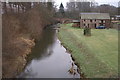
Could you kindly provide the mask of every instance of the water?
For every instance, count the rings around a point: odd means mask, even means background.
[[[24,71],[19,75],[19,78],[80,78],[80,74],[77,71],[77,67],[74,63],[71,57],[71,54],[67,53],[66,50],[61,44],[58,38],[57,37],[57,30],[49,29],[45,29],[43,33],[41,39],[37,42],[35,47],[33,48],[32,52],[29,56],[28,58],[28,62],[26,66]],[[69,70],[72,68],[74,68],[74,70],[76,73],[75,75],[71,74],[70,74]],[[72,65],[73,62],[73,67]]]

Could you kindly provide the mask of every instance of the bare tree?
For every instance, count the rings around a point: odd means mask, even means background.
[[[73,11],[73,13],[76,9],[76,4],[75,0],[72,1],[70,0],[70,2],[67,2],[67,6],[65,7],[67,7],[67,11]]]
[[[2,4],[3,8],[4,9],[2,9],[4,13],[7,13],[7,9],[6,2],[3,2]]]
[[[116,15],[117,13],[117,8],[114,6],[112,6],[108,4],[102,4],[104,5],[100,5],[99,8],[98,6],[99,12],[104,13],[109,13],[111,15]]]
[[[81,12],[90,12],[91,10],[90,9],[91,5],[90,2],[79,2],[79,1],[80,0],[76,0],[78,1],[76,4],[77,6],[78,11]]]

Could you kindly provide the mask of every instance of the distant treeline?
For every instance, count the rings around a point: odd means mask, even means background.
[[[108,13],[112,16],[120,14],[120,7],[116,7],[108,4],[103,4],[99,6],[98,3],[94,2],[79,2],[79,0],[76,1],[72,0],[72,2],[68,2],[66,7],[67,7],[66,13],[66,17],[74,18],[78,19],[79,17],[79,13],[84,12],[97,12],[104,13]]]
[[[3,13],[9,13],[7,12],[11,13],[9,12],[16,13],[21,13],[26,12],[32,8],[33,8],[37,5],[39,5],[45,8],[51,12],[54,12],[55,8],[54,6],[54,2],[11,2],[5,3],[7,2],[2,2],[2,5],[3,9],[2,7]]]

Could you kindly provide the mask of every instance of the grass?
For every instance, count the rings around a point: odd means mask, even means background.
[[[83,35],[83,29],[71,27],[73,25],[71,24],[62,24],[61,27],[60,32],[58,34],[59,39],[60,39],[63,44],[68,50],[72,51],[72,55],[75,60],[75,61],[81,69],[81,72],[83,72],[87,78],[100,78],[117,77],[118,75],[118,31],[114,29],[93,29],[91,30],[92,36],[90,36],[88,37]]]

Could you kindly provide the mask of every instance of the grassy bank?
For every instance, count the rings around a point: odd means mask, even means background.
[[[85,75],[85,76],[90,78],[97,77],[97,78],[100,77],[116,77],[118,73],[118,34],[117,30],[113,29],[105,29],[101,30],[99,29],[92,29],[91,31],[92,35],[91,37],[87,37],[83,35],[83,29],[70,27],[73,25],[71,24],[62,24],[61,27],[60,32],[58,34],[59,38],[66,48],[70,50],[72,55],[75,60],[75,61],[80,67],[82,71]]]

